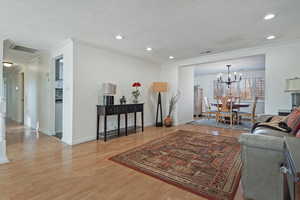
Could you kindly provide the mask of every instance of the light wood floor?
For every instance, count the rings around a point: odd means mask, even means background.
[[[206,127],[187,125],[170,128],[165,128],[147,127],[144,133],[140,133],[111,140],[105,143],[102,141],[95,141],[71,147],[63,144],[55,138],[33,132],[25,129],[21,126],[11,122],[7,127],[7,146],[8,156],[11,161],[10,164],[0,165],[0,200],[28,200],[61,200],[65,199],[70,200],[94,199],[101,200],[201,200],[206,199],[156,179],[115,163],[108,160],[109,157],[137,146],[154,139],[168,134],[176,129],[181,129],[199,131],[210,133],[216,129],[223,135],[238,136],[240,132]],[[243,200],[240,186],[234,200]]]

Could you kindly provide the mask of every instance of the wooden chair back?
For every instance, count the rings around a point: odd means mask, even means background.
[[[203,99],[206,111],[211,111],[211,106],[207,97],[203,97]]]
[[[236,96],[234,97],[233,98],[234,102],[240,104],[241,102],[241,97],[240,96]]]
[[[222,97],[218,96],[217,97],[217,111],[220,112],[221,112],[221,107],[220,104],[221,106],[221,101]]]
[[[232,112],[233,100],[234,99],[230,96],[225,96],[220,98],[222,106],[221,104],[220,109],[221,107],[220,111],[223,112]]]

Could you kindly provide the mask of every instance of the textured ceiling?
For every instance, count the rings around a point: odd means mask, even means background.
[[[167,61],[170,55],[178,59],[200,56],[200,52],[210,50],[214,53],[229,50],[247,47],[273,42],[263,39],[271,33],[278,37],[276,41],[295,39],[300,36],[300,27],[299,23],[300,15],[300,0],[254,0],[248,1],[234,0],[104,0],[75,1],[71,0],[0,0],[1,9],[0,16],[0,33],[22,45],[26,45],[34,48],[45,49],[53,47],[63,40],[71,37],[106,48],[160,63]],[[262,19],[264,15],[271,12],[278,16],[274,19],[267,22]],[[117,34],[122,34],[126,39],[118,41],[113,37]],[[144,51],[147,46],[152,46],[153,52]]]

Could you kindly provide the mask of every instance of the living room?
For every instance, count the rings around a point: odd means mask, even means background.
[[[19,46],[39,49],[49,62],[37,71],[38,80],[48,87],[37,95],[41,103],[38,118],[40,127],[19,123],[12,128],[7,123],[11,107],[1,86],[0,169],[0,192],[3,199],[182,199],[276,200],[298,197],[299,187],[296,183],[299,167],[296,148],[300,146],[297,134],[299,127],[295,124],[299,118],[299,76],[300,28],[298,23],[300,3],[295,0],[274,2],[270,0],[263,2],[257,0],[250,2],[151,1],[75,2],[62,1],[58,7],[54,1],[36,2],[30,0],[25,3],[10,1],[3,2],[4,10],[0,17],[12,16],[7,20],[2,20],[0,49],[4,51],[3,41],[11,39]],[[238,117],[239,112],[251,113],[251,105],[258,92],[240,102],[228,101],[231,107],[247,105],[247,109],[222,111],[210,115],[215,124],[194,124],[195,106],[194,85],[200,85],[214,110],[229,106],[214,99],[211,85],[215,81],[231,92],[217,96],[241,96],[244,91],[232,92],[235,84],[240,88],[245,87],[244,81],[252,77],[263,78],[263,93],[257,103],[254,117]],[[51,136],[53,121],[53,92],[55,60],[59,57],[63,58],[63,87],[62,136],[61,140]],[[3,83],[3,71],[14,68],[14,62],[1,54],[0,82]],[[238,127],[245,122],[251,125],[245,129]],[[204,74],[214,75],[205,82]],[[204,111],[199,118],[206,120],[207,116]],[[11,8],[19,15],[11,16]],[[243,60],[248,66],[239,64],[239,60]],[[39,27],[39,31],[34,31],[32,27]],[[74,12],[66,14],[71,7]],[[228,117],[233,122],[231,126],[228,122]],[[247,89],[254,89],[250,83]],[[278,115],[288,115],[287,119]],[[23,16],[28,16],[24,23]]]

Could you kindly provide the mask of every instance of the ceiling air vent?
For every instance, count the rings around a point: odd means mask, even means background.
[[[209,54],[213,52],[209,50],[207,50],[205,51],[200,52],[201,55],[205,54]]]
[[[15,45],[11,47],[11,49],[19,51],[23,51],[24,52],[33,54],[37,52],[38,50],[31,48],[26,47],[17,45]]]

